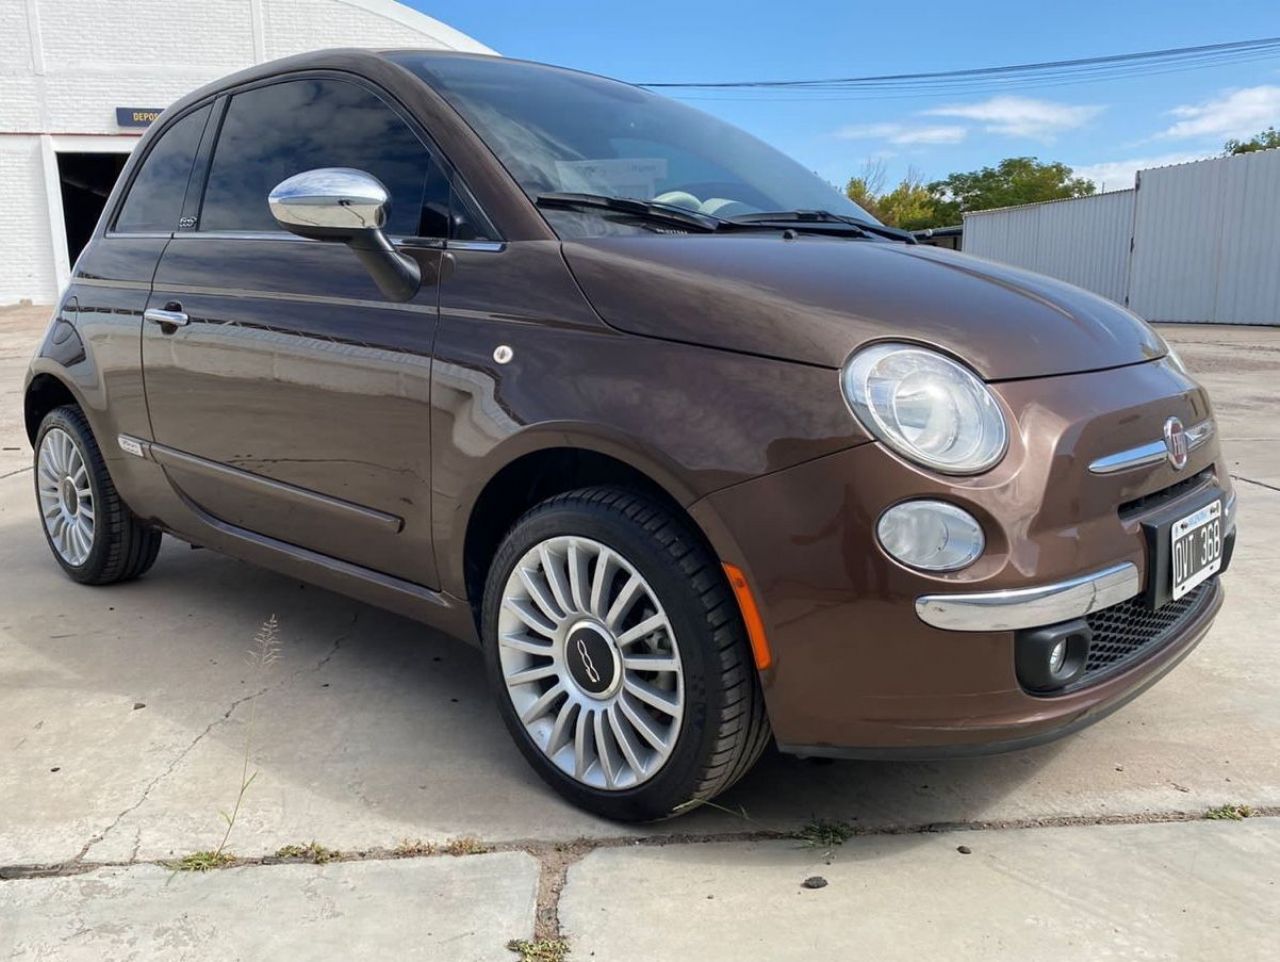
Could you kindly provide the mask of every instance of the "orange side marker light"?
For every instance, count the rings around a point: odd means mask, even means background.
[[[756,667],[762,671],[772,666],[772,656],[766,636],[763,622],[759,610],[744,573],[737,567],[727,562],[721,562],[736,598],[746,627],[752,650]]]

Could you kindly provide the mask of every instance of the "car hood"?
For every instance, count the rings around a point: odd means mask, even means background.
[[[776,233],[738,235],[647,235],[566,241],[565,258],[594,307],[608,324],[630,333],[838,368],[857,347],[877,339],[905,339],[935,346],[964,360],[987,380],[1030,378],[1114,367],[1159,358],[1168,351],[1157,334],[1128,310],[1089,292],[1030,272],[929,246],[814,236],[784,239]]]

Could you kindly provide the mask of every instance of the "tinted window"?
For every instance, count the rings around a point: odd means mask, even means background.
[[[445,56],[407,52],[390,57],[423,78],[457,109],[531,198],[547,192],[581,192],[658,201],[724,217],[767,211],[822,210],[862,219],[874,219],[835,188],[790,158],[739,129],[706,114],[637,87],[574,71],[494,57]],[[573,217],[582,230],[607,230],[607,220],[599,217]]]
[[[294,174],[321,167],[348,167],[366,171],[379,179],[390,191],[391,205],[387,229],[393,235],[440,236],[440,224],[431,216],[426,217],[425,190],[432,165],[427,150],[405,122],[372,92],[354,84],[328,79],[308,79],[284,82],[245,91],[231,98],[213,157],[200,220],[202,230],[275,231],[280,229],[270,214],[266,197],[275,185]]]
[[[166,129],[153,146],[134,180],[115,225],[116,231],[171,231],[177,228],[194,159],[211,107],[205,106],[187,115]]]

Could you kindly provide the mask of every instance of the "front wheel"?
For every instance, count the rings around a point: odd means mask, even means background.
[[[506,537],[489,572],[481,616],[486,659],[505,722],[528,760],[545,780],[574,803],[607,818],[632,821],[666,817],[705,801],[732,785],[754,764],[770,737],[758,679],[736,603],[718,563],[681,517],[643,496],[614,488],[589,488],[557,496],[528,511]]]
[[[52,410],[43,420],[35,442],[35,488],[45,536],[53,555],[68,576],[81,583],[99,585],[129,580],[140,576],[153,565],[160,547],[162,533],[141,523],[121,500],[106,469],[99,447],[81,410],[71,405]]]

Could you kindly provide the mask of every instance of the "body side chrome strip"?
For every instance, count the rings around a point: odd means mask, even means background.
[[[503,241],[481,240],[448,240],[445,244],[445,250],[454,250],[475,251],[497,253],[504,251],[507,243]]]
[[[1158,440],[1099,458],[1089,464],[1090,473],[1105,475],[1125,471],[1160,462],[1167,457],[1168,450],[1163,440]],[[1214,434],[1214,421],[1206,420],[1186,429],[1188,451],[1193,451],[1206,442]]]
[[[1047,585],[984,592],[924,595],[915,600],[916,611],[921,620],[935,627],[955,631],[1001,631],[1043,626],[1070,620],[1130,599],[1141,591],[1141,580],[1137,566],[1131,562],[1124,562],[1087,575]]]

